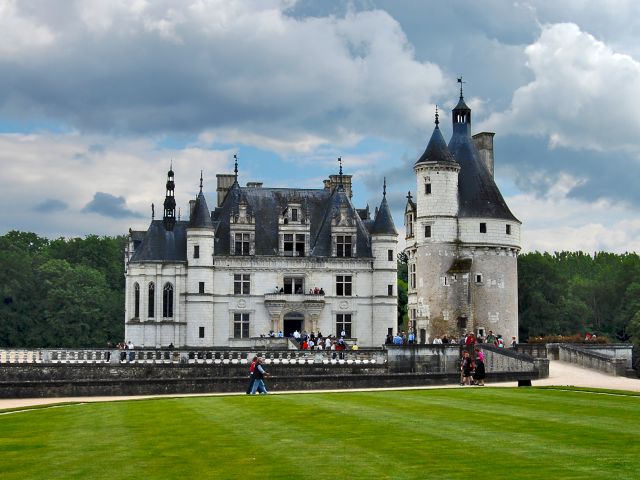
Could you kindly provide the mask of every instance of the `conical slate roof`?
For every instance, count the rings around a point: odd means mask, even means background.
[[[449,150],[437,123],[436,124],[433,133],[424,152],[415,165],[428,162],[445,162],[456,163],[456,160]]]
[[[196,228],[213,228],[213,224],[211,218],[211,214],[208,208],[204,195],[201,190],[196,199],[196,201],[189,225],[189,227]]]
[[[379,209],[375,218],[374,223],[371,229],[371,235],[380,234],[397,235],[397,233],[388,204],[386,199],[386,195],[384,195]]]

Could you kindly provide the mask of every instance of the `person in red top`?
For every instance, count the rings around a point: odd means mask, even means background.
[[[468,345],[472,346],[476,344],[476,338],[474,334],[473,333],[469,333],[466,338],[465,340],[465,344]]]
[[[258,357],[254,356],[251,363],[249,368],[249,372],[250,382],[246,392],[246,394],[251,394],[252,386],[253,388],[254,378],[253,373],[257,363]]]

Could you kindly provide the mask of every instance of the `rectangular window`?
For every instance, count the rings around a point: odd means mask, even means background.
[[[352,314],[336,314],[336,334],[341,336],[344,331],[344,337],[348,338],[352,337]]]
[[[416,287],[416,265],[417,264],[414,263],[410,264],[410,287],[413,289],[417,288]]]
[[[430,238],[431,236],[431,225],[426,225],[425,228],[425,238]]]
[[[348,236],[338,235],[336,238],[336,257],[352,257],[352,238],[349,234]]]
[[[394,250],[390,249],[388,251],[388,261],[394,261],[394,258],[393,251]]]
[[[388,286],[388,296],[393,296],[393,286],[394,285],[390,284]]]
[[[284,277],[284,294],[304,294],[304,277]]]
[[[478,283],[482,283],[483,279],[482,274],[476,274],[475,278],[475,282]]]
[[[235,237],[234,248],[234,255],[250,255],[250,233],[236,233],[234,239]]]
[[[234,295],[250,295],[250,274],[234,274]]]
[[[480,223],[480,227],[479,229],[480,233],[486,233],[487,231],[487,224],[483,222]]]
[[[285,234],[283,235],[284,239],[284,246],[283,244],[284,255],[289,256],[293,256],[294,247],[293,238],[293,234]]]
[[[298,221],[298,209],[293,208],[291,211],[291,220],[294,221]]]
[[[199,282],[199,292],[200,294],[204,294],[205,292],[205,282]]]
[[[204,338],[205,336],[205,327],[199,327],[199,338]]]
[[[430,193],[431,195],[431,185],[430,183],[426,183],[425,186],[425,194],[429,195]]]
[[[234,313],[234,338],[249,338],[249,332],[250,318],[248,313]]]
[[[305,234],[296,234],[295,236],[296,240],[295,243],[295,247],[296,255],[299,256],[304,256],[305,254]]]
[[[194,245],[193,250],[193,257],[194,259],[198,259],[199,257],[199,253],[200,253],[199,249],[199,245]]]
[[[336,296],[352,296],[352,275],[336,275]]]
[[[511,226],[510,224],[506,224],[506,233],[507,235],[511,235]]]

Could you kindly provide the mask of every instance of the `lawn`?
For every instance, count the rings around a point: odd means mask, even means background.
[[[530,388],[469,388],[457,389],[253,396],[200,397],[71,405],[0,415],[0,476],[3,480],[35,478],[41,479],[250,478],[350,478],[519,479],[631,479],[640,476],[640,396]]]

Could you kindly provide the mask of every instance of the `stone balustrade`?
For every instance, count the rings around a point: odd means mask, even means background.
[[[142,349],[124,350],[112,349],[0,349],[0,364],[97,364],[101,363],[124,364],[249,364],[255,355],[265,357],[265,364],[283,365],[334,364],[360,365],[383,364],[387,362],[386,352],[382,350],[346,350],[342,351],[320,350],[270,350],[264,349],[242,350],[186,349],[163,350],[155,349]]]

